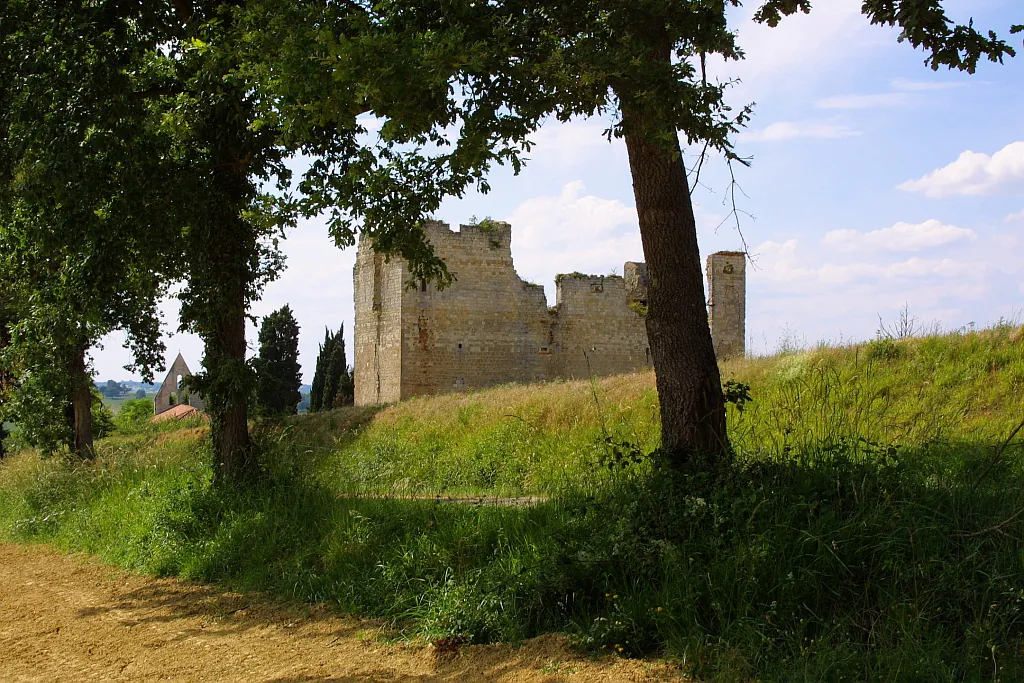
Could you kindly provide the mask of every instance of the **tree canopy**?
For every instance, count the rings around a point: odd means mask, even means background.
[[[165,274],[176,236],[161,223],[165,192],[167,138],[158,129],[140,92],[149,87],[151,74],[144,68],[147,55],[156,49],[155,38],[127,22],[110,21],[110,5],[85,2],[73,9],[64,3],[11,1],[6,6],[0,44],[0,271],[11,287],[13,318],[7,361],[20,370],[13,405],[20,423],[47,449],[72,437],[77,452],[88,457],[92,447],[90,404],[91,374],[86,363],[86,349],[111,330],[124,329],[133,353],[133,366],[149,378],[163,355],[156,304],[166,287]],[[66,402],[73,404],[73,431],[63,429]],[[40,431],[27,427],[39,421]]]
[[[236,78],[231,49],[234,2],[67,2],[12,0],[4,13],[0,69],[1,127],[5,135],[0,151],[3,273],[21,288],[10,353],[19,352],[24,381],[18,383],[20,394],[39,388],[56,415],[67,391],[74,393],[76,446],[85,455],[89,448],[86,350],[110,329],[126,329],[139,368],[147,375],[163,360],[155,302],[171,282],[181,280],[181,327],[199,334],[207,344],[203,370],[193,380],[206,399],[220,474],[230,479],[249,468],[246,404],[255,380],[245,357],[245,321],[249,304],[282,267],[275,243],[290,220],[286,196],[274,192],[274,182],[289,176],[272,126],[255,126],[254,97],[247,83]],[[42,406],[20,411],[26,420]],[[203,49],[214,41],[220,50]]]

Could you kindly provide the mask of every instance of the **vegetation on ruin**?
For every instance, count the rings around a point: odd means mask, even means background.
[[[731,382],[730,428],[736,463],[726,469],[669,482],[645,454],[658,444],[657,398],[650,372],[586,382],[558,382],[412,400],[382,409],[348,408],[292,418],[256,434],[261,475],[246,493],[215,488],[203,425],[155,426],[101,440],[95,465],[23,452],[0,464],[0,536],[98,553],[108,561],[143,572],[210,580],[391,619],[399,637],[463,637],[471,641],[514,640],[549,631],[567,631],[586,649],[671,656],[699,678],[714,680],[1014,680],[1024,675],[1019,646],[1024,620],[1024,461],[1021,449],[1024,329],[1004,324],[990,330],[830,347],[723,364],[721,374]],[[435,502],[436,496],[533,496],[528,506]]]

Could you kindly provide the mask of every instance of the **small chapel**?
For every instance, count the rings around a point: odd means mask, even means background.
[[[154,414],[158,416],[178,406],[190,406],[198,410],[203,410],[205,406],[201,397],[198,393],[190,392],[182,386],[183,380],[192,374],[180,351],[171,366],[154,399]]]

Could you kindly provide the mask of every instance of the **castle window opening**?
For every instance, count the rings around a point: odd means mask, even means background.
[[[421,278],[420,281],[420,291],[423,292],[427,292],[427,282],[425,278]]]
[[[602,293],[604,290],[602,283],[595,283],[591,285],[591,289],[592,293]]]

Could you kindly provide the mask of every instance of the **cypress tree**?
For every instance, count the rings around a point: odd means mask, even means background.
[[[320,344],[318,356],[316,362],[314,377],[311,387],[309,412],[317,412],[323,409],[323,395],[325,364],[325,360],[329,354],[325,354],[325,349],[329,348],[331,337],[329,330],[325,327],[325,337],[324,342]]]
[[[301,384],[300,366],[298,362],[298,342],[299,328],[288,305],[265,317],[259,334],[260,352],[256,362],[257,376],[257,407],[260,414],[270,416],[295,414],[301,398],[300,388]]]
[[[348,368],[344,342],[344,328],[342,324],[337,333],[327,332],[324,343],[320,349],[310,397],[310,411],[313,412],[351,404],[354,396],[352,374]]]

